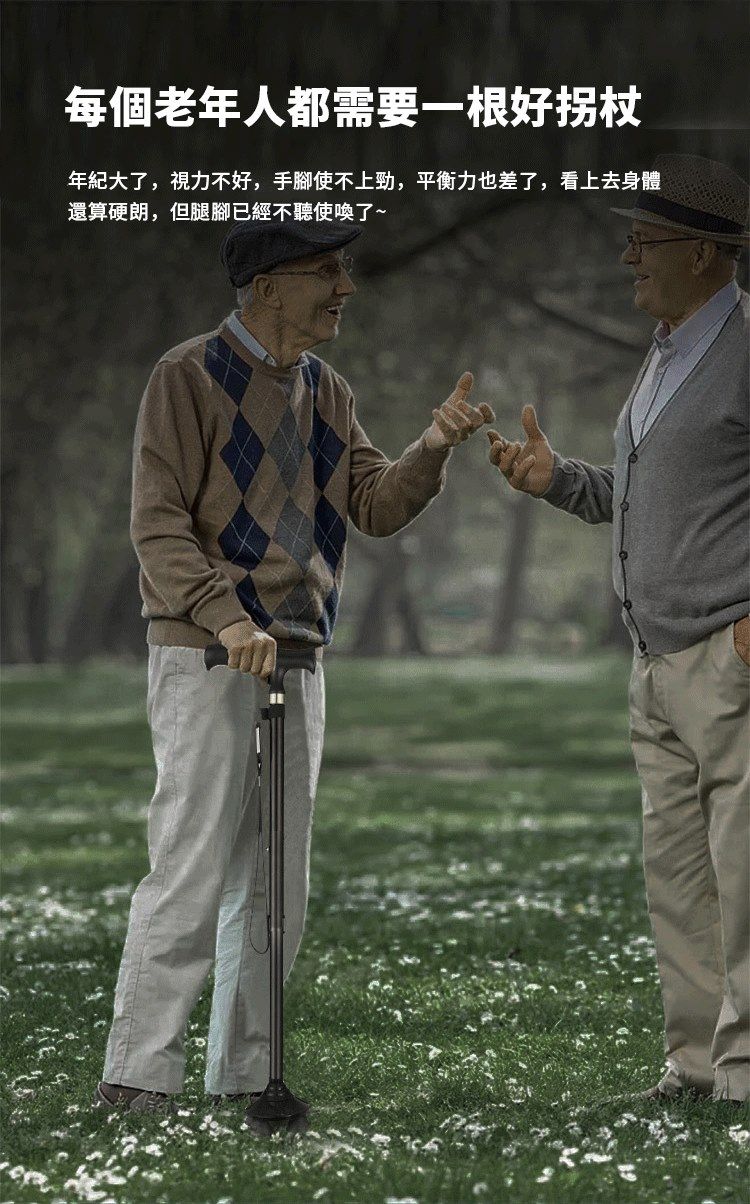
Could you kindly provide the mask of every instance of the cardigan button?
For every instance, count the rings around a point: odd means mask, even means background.
[[[623,603],[623,607],[627,610],[629,611],[632,607],[632,601],[628,599],[626,599]]]
[[[647,648],[646,644],[644,641],[640,641],[638,645],[638,647],[641,652],[645,652]]]
[[[623,561],[627,559],[628,555],[627,551],[620,551],[619,556],[619,558]]]
[[[638,458],[637,454],[633,451],[628,457],[628,461],[632,464],[636,462]]]
[[[620,508],[622,512],[627,511],[629,508],[629,504],[627,501],[623,501],[622,503],[621,501]]]

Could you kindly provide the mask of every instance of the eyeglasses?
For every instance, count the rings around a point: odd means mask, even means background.
[[[637,234],[628,234],[627,239],[628,247],[637,255],[639,260],[642,258],[642,248],[645,246],[651,246],[683,241],[694,241],[698,240],[697,236],[688,236],[675,238],[655,240],[649,240],[643,239]]]
[[[295,276],[316,276],[327,283],[333,283],[339,279],[342,270],[351,276],[353,269],[354,261],[352,256],[347,255],[336,261],[330,261],[313,270],[291,271],[274,271],[268,274]]]

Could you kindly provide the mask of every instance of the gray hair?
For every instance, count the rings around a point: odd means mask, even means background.
[[[737,261],[741,258],[742,249],[742,245],[734,245],[718,241],[717,246],[721,257],[733,261]]]
[[[242,313],[249,307],[252,300],[252,279],[249,283],[237,289],[236,295],[239,308]]]

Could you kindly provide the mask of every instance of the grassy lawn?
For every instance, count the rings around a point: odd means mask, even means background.
[[[154,775],[145,711],[145,668],[100,663],[76,672],[16,669],[4,674],[3,917],[5,922],[2,1200],[15,1201],[328,1202],[582,1201],[712,1202],[747,1200],[748,1114],[701,1102],[641,1106],[607,1099],[654,1084],[662,1066],[661,1007],[640,865],[640,798],[628,744],[626,698],[629,663],[617,656],[577,661],[365,662],[331,658],[326,668],[328,732],[314,831],[311,895],[306,934],[287,992],[287,1082],[314,1103],[312,1130],[301,1140],[258,1141],[241,1131],[242,1108],[213,1108],[201,1091],[211,983],[190,1021],[187,1086],[176,1118],[94,1114],[87,1105],[100,1071],[131,892],[146,869],[145,818]]]

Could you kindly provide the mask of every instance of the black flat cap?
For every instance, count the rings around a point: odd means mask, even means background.
[[[227,270],[231,284],[236,288],[243,287],[257,274],[268,271],[282,263],[343,247],[362,233],[361,227],[350,223],[248,220],[236,224],[226,235],[221,245],[221,260]]]

